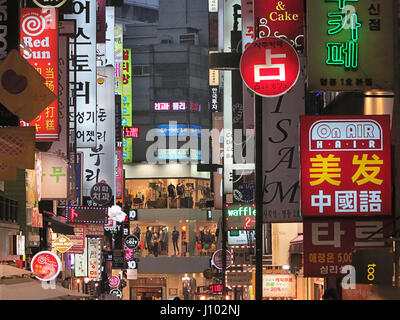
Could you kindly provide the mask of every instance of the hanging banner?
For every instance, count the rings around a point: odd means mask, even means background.
[[[343,275],[340,271],[343,266],[352,264],[352,253],[354,249],[369,248],[383,248],[392,246],[392,241],[386,241],[393,230],[393,223],[391,219],[379,217],[375,218],[364,218],[347,219],[345,218],[329,218],[319,219],[305,218],[303,223],[304,273],[304,277],[342,277]]]
[[[289,40],[292,45],[297,49],[304,46],[304,16],[303,14],[304,10],[303,1],[293,0],[271,0],[267,1],[263,0],[254,0],[254,17],[255,27],[258,31],[258,38],[271,37],[277,37],[285,40]]]
[[[299,116],[305,114],[305,91],[304,78],[302,73],[300,73],[299,80],[291,91],[278,98],[273,98],[263,99],[263,139],[264,143],[263,152],[264,191],[263,196],[263,222],[301,222],[300,209],[300,192],[299,177],[300,173],[299,160],[299,129],[298,120]]]
[[[86,277],[88,274],[87,269],[88,263],[87,265],[88,259],[88,254],[87,256],[88,251],[87,238],[85,238],[84,243],[84,253],[82,254],[75,254],[75,276],[78,277]]]
[[[340,0],[334,1],[319,1],[307,0],[307,53],[309,62],[307,71],[308,79],[308,90],[313,91],[365,91],[376,89],[394,91],[394,45],[393,36],[396,13],[394,9],[393,0],[377,1]]]
[[[67,193],[68,187],[68,164],[66,160],[59,156],[51,153],[42,152],[41,155],[42,170],[41,181],[41,199],[66,199],[68,192]]]
[[[58,95],[58,32],[57,9],[53,8],[41,9],[43,8],[21,8],[21,22],[20,39],[25,47],[21,49],[21,54],[45,79],[45,85],[56,95]],[[21,119],[20,126],[34,126],[36,130],[35,135],[37,141],[58,140],[58,100],[56,99],[50,104],[38,115],[36,119],[28,123]]]
[[[101,252],[101,240],[97,238],[89,238],[87,239],[88,245],[88,269],[89,273],[88,275],[89,279],[94,280],[100,280],[100,270],[101,264],[100,266]]]
[[[115,7],[107,6],[106,5],[105,12],[106,23],[105,40],[105,65],[111,65],[115,67],[115,44],[114,40],[115,20]]]
[[[121,24],[115,24],[114,31],[114,48],[115,52],[114,56],[115,66],[115,94],[118,95],[122,95],[122,74],[123,52],[123,25]]]
[[[90,196],[90,191],[93,186],[103,180],[110,185],[114,194],[115,191],[115,172],[114,168],[115,142],[115,113],[114,84],[114,67],[97,67],[97,92],[98,96],[97,117],[97,146],[93,148],[88,148],[82,149],[84,157],[83,196]]]
[[[76,50],[73,55],[74,59],[70,65],[71,80],[76,73],[76,80],[69,83],[76,98],[76,136],[78,148],[89,148],[96,147],[96,74],[96,7],[97,1],[73,0],[73,15],[64,15],[64,19],[71,19],[76,20],[76,32],[72,44],[76,44]],[[74,45],[69,47],[73,49]]]
[[[122,125],[130,127],[132,126],[132,81],[131,75],[131,48],[124,48],[123,51],[122,79]],[[123,163],[131,163],[133,159],[132,152],[132,147],[133,143],[132,139],[123,138]]]
[[[68,238],[73,242],[73,246],[71,248],[68,253],[79,254],[83,254],[84,252],[85,246],[86,226],[85,224],[71,224],[72,227],[73,225],[74,231],[74,235],[68,235]]]
[[[116,189],[115,193],[116,195],[116,199],[122,199],[123,195],[123,148],[121,147],[116,147],[116,151],[115,151],[117,159],[116,161],[117,166],[116,167]]]
[[[303,216],[321,217],[334,216],[369,216],[392,215],[391,187],[391,155],[390,132],[390,115],[370,116],[300,116],[301,184],[301,211]]]

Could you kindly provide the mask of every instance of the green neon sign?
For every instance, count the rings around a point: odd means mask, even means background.
[[[241,206],[241,207],[233,209],[227,209],[227,216],[230,217],[239,217],[256,216],[256,210],[254,207],[250,206]]]
[[[358,0],[326,0],[326,2],[338,2],[338,6],[341,12],[330,12],[327,14],[328,18],[327,22],[330,27],[327,32],[330,37],[347,31],[344,30],[350,29],[351,31],[349,40],[345,42],[326,42],[327,54],[326,64],[336,66],[344,66],[346,70],[357,70],[358,66],[358,57],[359,51],[358,38],[359,40],[358,29],[361,28],[361,24],[358,20],[358,16],[353,6],[349,7],[351,8],[346,7],[346,1],[353,2],[358,2]],[[348,11],[350,8],[350,14]]]

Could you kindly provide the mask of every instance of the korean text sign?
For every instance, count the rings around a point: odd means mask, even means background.
[[[346,265],[352,265],[353,260],[352,253],[354,249],[375,248],[373,249],[384,248],[391,245],[391,241],[385,241],[389,236],[393,229],[391,218],[386,217],[364,218],[347,218],[305,219],[303,223],[304,239],[304,277],[342,277],[341,268]]]
[[[375,89],[381,89],[392,90],[394,78],[393,65],[394,61],[393,42],[392,38],[395,12],[392,0],[331,0],[321,1],[307,0],[307,35],[308,57],[309,61],[307,73],[309,77],[309,90],[314,91],[326,90],[331,91],[361,91]]]
[[[390,119],[388,115],[378,116],[300,116],[301,182],[301,212],[304,217],[351,216],[368,216],[391,215],[391,180],[390,145]]]
[[[25,8],[21,8],[21,30],[20,34],[21,40],[25,45],[25,49],[21,49],[21,54],[46,80],[45,84],[53,93],[58,94],[58,40],[57,17],[57,9]],[[58,140],[58,98],[49,105],[31,122],[27,123],[21,119],[20,126],[35,126],[35,137],[37,141],[50,140]]]

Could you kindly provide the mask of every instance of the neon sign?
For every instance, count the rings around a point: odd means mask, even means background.
[[[250,205],[244,205],[232,206],[226,205],[226,217],[228,228],[228,230],[251,230],[255,228],[256,209],[254,204]]]
[[[345,5],[345,0],[335,0],[339,1],[338,5],[341,12],[328,12],[328,25],[333,27],[328,30],[328,35],[335,35],[344,32],[343,29],[350,29],[350,40],[344,43],[342,42],[329,42],[326,44],[327,50],[327,54],[326,65],[344,65],[346,70],[354,70],[358,68],[358,29],[361,28],[361,23],[358,22],[358,16],[354,7],[350,5]],[[346,0],[349,1],[358,2],[358,0]],[[330,0],[331,3],[334,0]]]

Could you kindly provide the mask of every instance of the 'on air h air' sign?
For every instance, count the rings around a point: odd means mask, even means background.
[[[381,116],[300,116],[300,122],[301,182],[301,208],[302,216],[318,217],[337,216],[364,216],[391,215],[391,186],[390,141],[390,115]]]
[[[396,10],[394,10],[393,0],[307,0],[307,35],[308,57],[307,70],[309,91],[363,91],[375,89],[386,90],[394,90],[394,39],[393,35]]]

